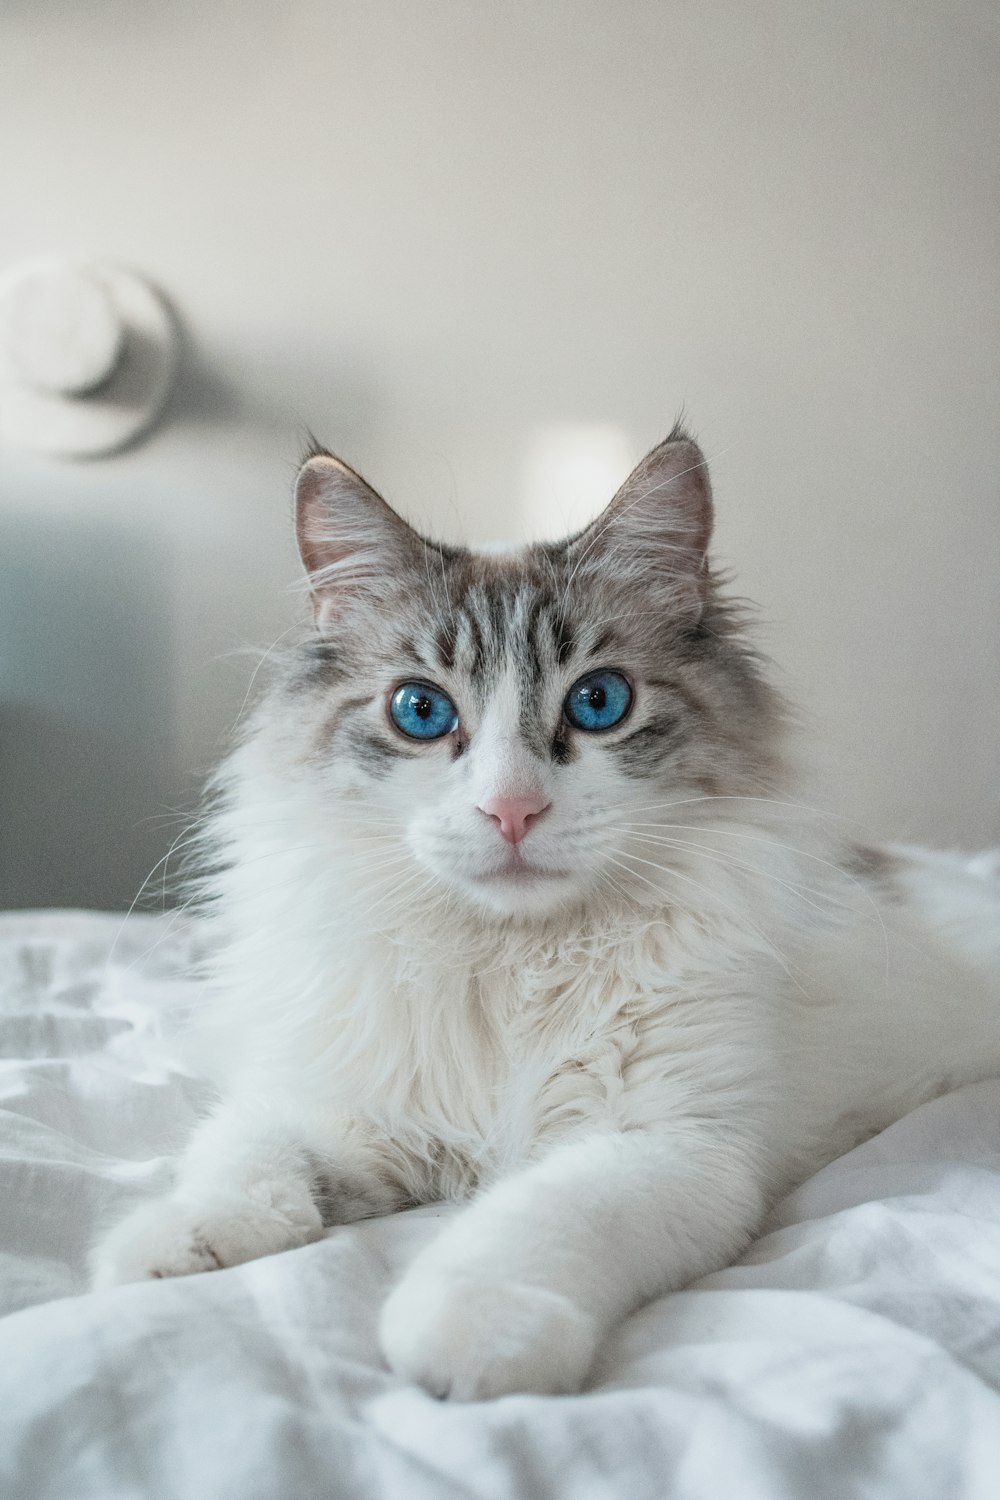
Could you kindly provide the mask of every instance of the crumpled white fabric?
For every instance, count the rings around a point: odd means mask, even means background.
[[[227,1271],[88,1294],[82,1264],[96,1225],[167,1184],[170,1158],[197,1109],[199,1089],[172,1041],[172,1020],[198,997],[184,973],[196,936],[173,919],[40,913],[0,918],[0,1381],[0,1496],[13,1500],[328,1500],[556,1497],[560,1500],[849,1500],[996,1500],[1000,1493],[1000,1081],[977,1084],[930,1103],[821,1172],[783,1202],[769,1231],[736,1266],[638,1312],[607,1342],[586,1393],[565,1399],[518,1396],[480,1405],[444,1405],[390,1376],[376,1351],[376,1312],[392,1280],[450,1210],[432,1208],[334,1231],[322,1243]]]

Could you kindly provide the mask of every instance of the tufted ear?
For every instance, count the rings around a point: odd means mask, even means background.
[[[652,585],[679,617],[690,623],[700,617],[709,581],[707,551],[712,531],[713,511],[707,465],[699,446],[677,426],[670,435],[641,461],[605,509],[587,529],[569,543],[569,553],[578,577],[591,568],[611,569]]]
[[[384,582],[412,563],[421,544],[418,536],[356,471],[331,454],[319,450],[308,457],[299,470],[295,491],[296,533],[300,555],[308,577],[317,623],[321,629],[335,619],[348,601],[367,593],[376,599]]]

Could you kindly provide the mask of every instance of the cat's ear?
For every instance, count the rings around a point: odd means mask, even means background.
[[[677,426],[670,435],[640,462],[599,517],[569,544],[570,559],[580,576],[589,569],[620,570],[626,577],[651,584],[680,619],[694,622],[700,617],[709,583],[707,552],[713,525],[713,509],[707,465],[699,446]]]
[[[312,453],[302,464],[297,479],[295,497],[297,542],[312,595],[317,624],[322,627],[338,617],[347,601],[367,593],[375,596],[387,577],[395,577],[412,562],[420,541],[416,534],[359,474],[333,455],[322,451]]]

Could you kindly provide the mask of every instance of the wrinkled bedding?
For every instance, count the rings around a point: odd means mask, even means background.
[[[387,1373],[374,1340],[377,1309],[393,1279],[451,1210],[431,1208],[333,1231],[319,1244],[220,1273],[87,1293],[83,1261],[95,1228],[169,1182],[169,1160],[199,1105],[200,1086],[174,1040],[175,1021],[198,997],[184,971],[197,936],[174,919],[43,913],[0,917],[0,1488],[4,1500],[285,1500],[442,1497],[683,1500],[845,1500],[848,1496],[996,1500],[1000,1493],[1000,1081],[972,1085],[932,1102],[817,1174],[783,1202],[766,1232],[736,1266],[639,1311],[608,1341],[586,1392],[573,1398],[509,1397],[491,1404],[443,1405]]]

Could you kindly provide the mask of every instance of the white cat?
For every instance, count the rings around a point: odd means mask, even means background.
[[[775,1197],[835,1155],[945,1087],[1000,1071],[1000,883],[990,862],[849,847],[828,820],[799,806],[784,748],[784,714],[706,560],[713,512],[703,457],[678,429],[640,465],[601,517],[576,538],[505,554],[478,555],[421,540],[353,471],[320,449],[302,466],[297,531],[315,602],[315,630],[291,656],[222,773],[208,839],[217,867],[207,881],[217,944],[205,1006],[223,1064],[219,1103],[182,1156],[172,1196],[136,1210],[94,1252],[97,1284],[210,1270],[306,1243],[333,1225],[435,1199],[472,1199],[413,1264],[384,1307],[380,1340],[390,1367],[439,1395],[461,1399],[578,1389],[607,1330],[643,1301],[726,1264],[748,1243]]]

